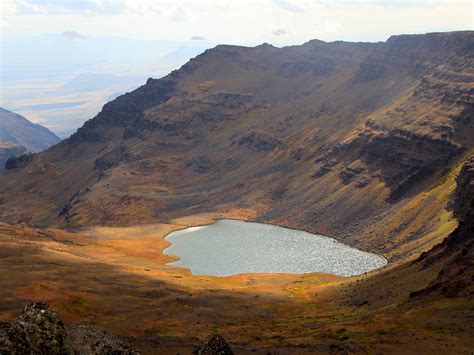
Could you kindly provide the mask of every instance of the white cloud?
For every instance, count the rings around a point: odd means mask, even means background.
[[[10,24],[1,31],[10,36],[24,36],[42,33],[61,33],[71,28],[91,36],[109,35],[149,39],[164,39],[188,41],[197,33],[211,43],[231,43],[249,45],[268,42],[278,45],[297,44],[315,38],[326,40],[355,40],[372,41],[385,40],[390,34],[409,33],[419,33],[447,29],[473,29],[473,4],[467,0],[423,0],[419,1],[373,0],[184,0],[28,0],[0,0],[3,20]],[[25,24],[30,24],[33,28],[27,29]]]
[[[3,18],[3,16],[12,15],[16,13],[17,13],[18,10],[16,2],[12,0],[5,0],[0,2],[0,14]]]
[[[300,1],[282,0],[274,0],[274,4],[287,11],[295,13],[301,13],[305,12],[305,10],[304,6],[301,6],[301,2]]]
[[[182,22],[190,20],[192,16],[190,11],[184,6],[182,5],[178,5],[173,10],[170,16],[170,20],[178,22]]]
[[[63,31],[65,32],[61,33],[61,36],[65,39],[73,41],[77,41],[86,38],[83,35],[75,31]]]
[[[272,33],[277,36],[279,36],[286,35],[287,33],[287,31],[283,29],[276,29],[278,30],[274,30]]]
[[[343,27],[340,23],[336,21],[331,19],[327,19],[325,22],[325,31],[328,33],[339,33]]]

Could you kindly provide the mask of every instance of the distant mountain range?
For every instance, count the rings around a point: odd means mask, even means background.
[[[154,40],[146,41],[116,37],[100,37],[86,36],[73,32],[61,33],[2,40],[2,64],[0,70],[0,78],[3,90],[0,99],[0,106],[7,107],[28,117],[38,117],[56,133],[65,137],[78,128],[88,119],[98,113],[100,109],[109,99],[132,90],[145,82],[149,76],[160,77],[177,68],[212,45],[204,40],[173,41],[163,40]],[[42,88],[39,96],[37,88]]]
[[[3,170],[6,160],[11,157],[21,155],[30,152],[34,153],[39,152],[61,141],[61,139],[48,129],[38,124],[34,124],[22,116],[0,107],[0,171]]]

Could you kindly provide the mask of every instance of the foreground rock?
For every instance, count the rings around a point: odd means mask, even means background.
[[[35,302],[26,306],[18,319],[13,321],[0,321],[0,354],[140,354],[129,346],[124,343],[120,338],[82,325],[73,326],[67,330],[63,322],[54,312],[50,310],[48,304],[41,302]]]
[[[214,335],[206,342],[202,348],[196,351],[196,354],[201,355],[232,355],[233,353],[228,345],[222,337],[218,335]]]
[[[140,354],[138,352],[128,345],[124,343],[120,337],[108,334],[104,331],[99,331],[83,325],[76,325],[68,328],[68,338],[73,348],[74,354]]]

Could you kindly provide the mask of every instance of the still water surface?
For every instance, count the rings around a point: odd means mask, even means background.
[[[313,234],[303,231],[286,228],[273,225],[224,219],[210,225],[188,228],[170,233],[165,239],[170,242],[170,246],[164,250],[164,254],[178,256],[180,260],[167,264],[190,269],[193,274],[198,275],[226,276],[245,273],[298,273],[321,272],[344,276],[358,275],[385,265],[387,260],[381,256],[350,247],[329,237]]]

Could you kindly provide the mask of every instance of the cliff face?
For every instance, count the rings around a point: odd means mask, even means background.
[[[163,79],[149,79],[145,85],[105,105],[102,111],[69,139],[26,162],[10,162],[11,169],[0,178],[0,214],[5,221],[60,225],[105,224],[140,224],[208,211],[251,209],[258,219],[335,235],[347,242],[387,253],[395,247],[387,243],[394,233],[402,244],[439,228],[432,216],[420,221],[420,207],[410,208],[398,225],[415,224],[414,230],[398,232],[389,223],[393,210],[405,206],[440,181],[474,143],[473,32],[456,32],[412,36],[397,36],[378,44],[310,41],[304,45],[280,48],[264,45],[255,47],[219,46],[203,53]],[[434,195],[422,205],[436,214],[444,213],[448,199],[439,204]],[[417,250],[441,240],[445,235],[436,235],[411,248]],[[370,228],[380,222],[380,235]]]
[[[455,231],[448,236],[442,243],[438,245],[428,252],[422,254],[416,263],[422,265],[423,268],[433,267],[438,264],[443,265],[435,279],[430,282],[428,286],[411,294],[415,298],[440,294],[449,298],[463,296],[470,297],[474,295],[474,286],[472,281],[474,278],[474,157],[471,157],[464,165],[458,177],[453,208],[455,216],[459,220],[459,224]]]
[[[457,179],[457,186],[453,208],[455,216],[460,222],[459,229],[464,233],[474,235],[474,157],[471,157],[464,165]]]

